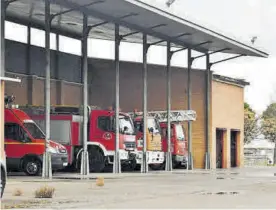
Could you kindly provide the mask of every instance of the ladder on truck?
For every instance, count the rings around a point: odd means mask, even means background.
[[[196,112],[193,110],[171,110],[170,114],[170,118],[171,122],[192,121],[195,121],[196,119]],[[149,111],[148,114],[149,117],[152,117],[156,119],[160,122],[167,122],[167,111]],[[142,116],[143,114],[143,112],[131,112],[129,113],[128,113],[132,118],[136,116]]]

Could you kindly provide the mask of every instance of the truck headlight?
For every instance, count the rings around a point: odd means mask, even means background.
[[[66,154],[67,152],[67,150],[63,148],[59,148],[58,151],[59,153],[63,153]]]
[[[58,152],[58,150],[57,149],[52,147],[48,147],[47,150],[47,152],[55,154],[59,153]]]

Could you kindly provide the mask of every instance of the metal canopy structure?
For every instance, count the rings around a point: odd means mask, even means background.
[[[257,49],[198,25],[194,23],[171,14],[156,8],[137,0],[51,0],[51,15],[53,15],[53,20],[51,26],[52,32],[61,34],[74,38],[81,39],[82,35],[83,19],[83,12],[88,16],[88,26],[92,26],[106,21],[105,24],[99,26],[89,34],[89,38],[93,38],[109,40],[114,40],[114,23],[119,24],[121,35],[130,34],[133,36],[123,37],[125,42],[142,43],[142,33],[147,33],[149,43],[159,42],[158,40],[170,41],[176,47],[186,47],[201,52],[205,53],[209,51],[215,51],[224,49],[223,53],[237,54],[262,57],[267,57],[268,54]],[[16,0],[7,9],[6,16],[6,20],[25,25],[29,25],[36,28],[45,29],[45,5],[43,1],[39,0]],[[163,41],[156,44],[165,44]]]
[[[168,150],[166,153],[166,170],[171,172],[172,168],[170,124],[171,120],[171,77],[171,59],[174,53],[188,49],[188,67],[187,102],[188,110],[192,110],[191,89],[191,75],[192,65],[194,60],[202,57],[206,57],[206,72],[205,79],[206,83],[205,102],[205,144],[206,148],[205,159],[205,168],[210,169],[210,140],[209,136],[210,110],[210,89],[211,75],[210,70],[212,65],[240,57],[245,56],[268,57],[268,54],[238,41],[161,10],[137,0],[16,0],[1,0],[1,50],[4,55],[4,21],[6,20],[28,26],[28,44],[30,44],[30,27],[45,30],[45,48],[46,52],[45,56],[46,60],[45,73],[45,112],[46,129],[45,148],[43,170],[43,177],[47,178],[51,176],[50,164],[51,158],[47,151],[47,142],[50,136],[50,32],[81,40],[82,46],[83,105],[84,118],[83,123],[83,150],[81,162],[81,175],[89,175],[89,164],[87,140],[87,111],[88,93],[87,75],[88,71],[87,52],[88,38],[92,38],[108,40],[115,40],[115,64],[114,69],[116,73],[114,93],[115,97],[116,140],[115,145],[113,172],[120,173],[119,128],[119,105],[120,45],[121,41],[143,44],[143,111],[144,121],[147,122],[147,55],[149,47],[153,45],[162,45],[167,47],[167,112],[168,136]],[[191,121],[188,121],[188,169],[193,169],[192,142],[192,128]],[[235,56],[211,63],[209,56],[216,53],[224,53],[235,54]],[[146,141],[144,141],[141,172],[144,173],[148,172]],[[2,65],[1,66],[1,77],[5,69],[4,58],[1,54]],[[204,53],[196,57],[192,57],[192,50]],[[144,127],[144,139],[146,138],[146,124]],[[172,52],[172,47],[180,48]]]

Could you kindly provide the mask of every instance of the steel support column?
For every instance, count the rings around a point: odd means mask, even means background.
[[[120,159],[119,142],[119,69],[120,71],[119,62],[119,56],[120,50],[119,52],[120,44],[120,40],[121,42],[119,31],[120,31],[119,26],[118,24],[115,24],[115,69],[116,73],[115,90],[115,126],[116,124],[115,133],[116,131],[115,147],[113,169],[113,173],[121,173],[121,163]]]
[[[87,20],[88,19],[86,15],[84,13],[83,18],[83,26],[82,47],[82,67],[83,87],[83,150],[81,158],[81,175],[85,176],[89,175],[89,158],[87,142],[87,137],[88,131],[87,133],[88,117],[88,82],[87,84],[88,78],[88,58],[87,53],[88,35],[87,31],[88,27]]]
[[[28,76],[27,83],[28,91],[27,96],[27,100],[28,104],[33,104],[33,77],[31,75],[31,28],[29,24],[27,27],[27,38],[26,55],[26,71]]]
[[[205,159],[205,169],[210,169],[211,164],[210,163],[210,137],[210,126],[209,128],[210,122],[210,56],[207,52],[206,57],[206,73],[205,77],[206,83],[205,102],[206,102],[205,107],[205,144],[206,148]]]
[[[193,60],[192,57],[192,53],[191,49],[188,49],[188,76],[187,89],[187,93],[188,99],[187,100],[188,110],[191,110],[191,76],[192,64]],[[188,170],[192,170],[193,168],[193,163],[192,146],[192,122],[190,121],[188,121],[188,159],[187,168]]]
[[[55,59],[55,78],[58,79],[60,78],[59,69],[59,54],[60,48],[59,50],[60,44],[60,38],[59,34],[56,34],[55,38],[56,40],[56,44]]]
[[[27,45],[26,52],[27,50],[26,55],[26,70],[29,75],[30,75],[31,71],[30,70],[31,54],[31,28],[28,24],[27,29]]]
[[[5,22],[6,14],[7,2],[6,2],[2,0],[1,3],[1,62],[0,77],[4,77],[5,75]]]
[[[63,104],[62,84],[62,81],[60,80],[59,63],[59,57],[60,37],[58,33],[57,32],[55,36],[56,42],[55,58],[54,75],[55,79],[59,81],[56,84],[56,104],[60,105]],[[57,21],[60,21],[60,17],[59,20]]]
[[[0,73],[0,77],[4,77],[5,75],[5,27],[6,9],[6,2],[2,0],[1,1],[1,62]],[[5,151],[3,147],[4,147],[4,138],[4,133],[1,131],[4,131],[4,98],[5,86],[4,81],[1,81],[0,79],[0,97],[2,101],[0,103],[0,125],[1,127],[0,132],[1,150],[0,148],[1,157],[7,158],[5,156]],[[2,190],[2,185],[1,187],[1,192]]]
[[[141,173],[146,173],[148,172],[148,168],[147,157],[148,159],[147,150],[147,128],[148,130],[147,123],[147,100],[147,54],[149,46],[147,43],[147,35],[145,34],[143,34],[143,152],[141,169]]]
[[[49,0],[45,0],[45,48],[46,56],[45,77],[44,94],[45,102],[45,129],[46,133],[45,138],[45,151],[43,157],[43,164],[42,177],[45,178],[50,178],[52,177],[51,160],[51,156],[49,152],[48,151],[48,146],[50,138],[50,27],[51,23],[50,18],[50,2]]]
[[[166,155],[166,161],[165,170],[168,171],[172,171],[172,162],[171,145],[171,121],[170,117],[171,113],[171,60],[172,56],[171,47],[171,43],[169,42],[167,42],[167,139],[168,145]]]

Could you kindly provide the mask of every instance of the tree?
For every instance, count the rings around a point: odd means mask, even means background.
[[[261,131],[265,138],[274,143],[274,165],[276,162],[276,103],[271,103],[263,113],[261,127]]]
[[[258,122],[259,118],[255,116],[257,115],[256,114],[253,110],[248,103],[244,103],[244,143],[248,143],[250,142],[258,136],[259,132]]]
[[[263,118],[276,118],[276,103],[271,103],[263,113]]]

